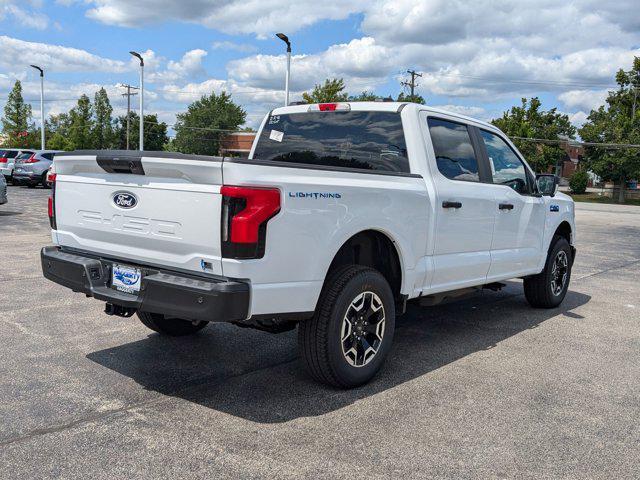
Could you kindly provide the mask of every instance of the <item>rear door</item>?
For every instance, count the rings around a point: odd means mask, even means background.
[[[472,127],[453,119],[425,114],[424,119],[427,124],[432,147],[431,169],[437,196],[436,211],[436,223],[434,235],[433,270],[431,285],[427,287],[432,291],[443,291],[481,284],[485,282],[490,263],[491,243],[495,218],[494,207],[495,203],[491,188],[487,185],[488,177],[485,164],[481,162],[477,137],[473,135]]]
[[[146,152],[141,156],[136,152],[101,152],[97,154],[71,153],[56,154],[56,170],[55,205],[57,229],[54,234],[60,245],[123,260],[129,263],[141,263],[216,274],[221,274],[221,206],[222,160],[216,157]]]
[[[545,218],[545,205],[542,198],[534,195],[534,180],[533,175],[516,152],[502,136],[495,132],[479,129],[479,136],[482,141],[483,155],[485,155],[491,170],[492,183],[491,188],[495,203],[496,221],[491,250],[491,265],[488,276],[492,279],[502,279],[515,277],[535,271],[542,255]]]

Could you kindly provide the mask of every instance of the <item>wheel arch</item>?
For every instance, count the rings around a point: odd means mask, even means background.
[[[377,229],[367,229],[355,233],[345,240],[335,252],[325,274],[325,283],[335,269],[348,265],[361,265],[368,266],[377,270],[383,275],[390,285],[396,301],[400,301],[403,297],[401,293],[405,276],[405,272],[401,250],[397,242],[387,233]]]

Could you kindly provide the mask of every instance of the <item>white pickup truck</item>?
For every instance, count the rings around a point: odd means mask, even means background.
[[[417,299],[428,305],[480,288],[500,288],[505,279],[523,278],[525,297],[533,307],[552,308],[560,305],[567,291],[575,250],[574,205],[570,197],[557,192],[556,176],[536,176],[508,138],[491,124],[417,104],[365,102],[298,105],[274,109],[264,119],[248,159],[210,157],[163,152],[77,151],[55,156],[56,177],[49,207],[53,244],[41,251],[43,273],[48,279],[107,303],[105,313],[126,316],[136,314],[148,328],[167,335],[195,334],[209,322],[227,322],[274,332],[297,328],[302,359],[315,379],[344,388],[366,383],[379,370],[392,345],[396,315],[403,313],[408,300]]]

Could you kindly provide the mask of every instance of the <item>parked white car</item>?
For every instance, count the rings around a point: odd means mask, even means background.
[[[174,336],[195,333],[211,321],[228,322],[276,332],[298,327],[300,351],[306,365],[316,380],[348,388],[368,381],[379,370],[392,344],[396,315],[403,313],[408,300],[419,299],[428,304],[485,287],[499,289],[503,280],[523,277],[526,298],[533,307],[558,307],[567,292],[575,251],[574,205],[570,197],[558,192],[555,176],[536,176],[508,138],[492,124],[417,104],[364,102],[302,105],[274,109],[264,119],[248,159],[209,157],[162,152],[71,152],[56,155],[56,180],[50,204],[53,246],[42,249],[43,274],[55,282],[107,303],[106,313],[127,316],[136,314],[149,329]]]

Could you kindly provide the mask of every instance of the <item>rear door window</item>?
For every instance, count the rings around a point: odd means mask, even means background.
[[[53,160],[54,153],[45,153],[40,156],[48,160]]]
[[[479,182],[480,178],[477,159],[469,131],[467,125],[437,118],[428,118],[428,125],[438,168],[444,176],[452,180]]]
[[[253,156],[256,161],[262,160],[333,167],[349,168],[382,172],[410,172],[406,144],[400,114],[395,112],[351,111],[347,112],[310,112],[269,116],[260,136]]]
[[[18,155],[18,151],[7,151],[6,154],[5,158],[14,158]]]

